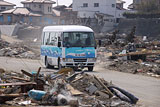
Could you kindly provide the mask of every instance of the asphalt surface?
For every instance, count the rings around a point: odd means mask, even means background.
[[[145,107],[159,107],[160,103],[160,79],[140,75],[136,75],[132,74],[119,72],[115,71],[109,71],[108,69],[104,69],[102,66],[97,64],[97,65],[95,68],[94,72],[88,72],[89,74],[93,74],[103,78],[108,81],[112,81],[113,84],[117,85],[117,86],[126,90],[130,92],[140,99],[141,100],[137,103]],[[51,73],[58,70],[56,69],[52,69],[54,70],[49,69],[45,69],[45,68],[41,61],[37,60],[23,59],[12,58],[4,57],[0,57],[0,68],[5,68],[3,69],[10,70],[20,72],[21,69],[29,71],[37,71],[39,67],[43,67],[42,72],[49,73]]]

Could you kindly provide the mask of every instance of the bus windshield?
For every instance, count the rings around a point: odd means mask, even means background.
[[[63,46],[66,47],[95,47],[96,46],[94,34],[93,32],[67,32],[63,33]]]

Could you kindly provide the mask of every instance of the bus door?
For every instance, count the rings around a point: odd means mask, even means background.
[[[58,65],[59,49],[58,44],[58,37],[59,33],[55,32],[51,32],[50,35],[50,41],[49,46],[50,44],[50,50],[52,51],[51,54],[52,52],[51,58],[52,56],[52,65]]]

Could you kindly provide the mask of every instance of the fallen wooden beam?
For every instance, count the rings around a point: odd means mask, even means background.
[[[34,76],[30,73],[26,71],[22,70],[21,71],[22,73],[30,77],[32,77]]]
[[[0,86],[17,86],[30,85],[36,85],[36,83],[34,82],[27,82],[23,83],[21,82],[18,82],[14,83],[8,83],[0,84]]]
[[[38,71],[35,78],[37,79],[41,70],[41,66],[38,70]]]
[[[28,82],[29,82],[31,81],[23,78],[13,76],[10,78],[20,80]]]
[[[0,94],[0,97],[17,97],[29,95],[26,93],[20,93],[18,94]]]
[[[100,79],[98,79],[94,74],[94,77],[101,86],[104,87],[110,96],[111,97],[115,96],[114,95],[108,88],[108,87],[103,84]]]

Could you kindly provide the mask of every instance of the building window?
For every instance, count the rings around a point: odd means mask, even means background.
[[[39,9],[40,8],[43,6],[39,5]]]
[[[29,20],[31,24],[32,22],[32,17],[29,17]]]
[[[99,7],[99,3],[94,3],[94,7]]]
[[[10,16],[8,16],[8,22],[11,22],[12,21],[12,17]]]
[[[115,4],[112,4],[113,9],[115,6]]]
[[[88,7],[88,3],[83,3],[83,7]]]
[[[52,7],[48,7],[48,12],[52,12]]]
[[[24,17],[23,18],[22,16],[21,21],[24,22]]]
[[[5,7],[1,7],[1,10],[5,10],[7,8]]]
[[[52,7],[50,7],[50,12],[52,12]]]
[[[50,12],[50,7],[48,7],[48,12]]]
[[[36,8],[36,4],[34,4],[35,9]]]

